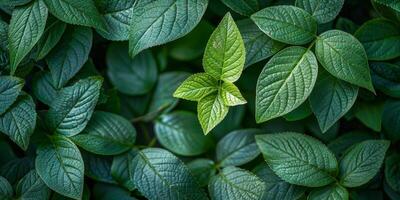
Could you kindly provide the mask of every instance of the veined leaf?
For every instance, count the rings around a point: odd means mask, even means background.
[[[136,131],[129,121],[122,117],[118,115],[111,113],[99,111],[96,111],[91,118],[86,127],[80,134],[71,137],[71,140],[76,144],[86,150],[93,153],[101,155],[116,155],[124,152],[132,148],[135,142],[136,136]]]
[[[33,169],[34,169],[34,160],[30,157],[24,157],[22,158],[16,158],[11,160],[3,165],[0,169],[0,176],[2,176],[9,180],[9,181],[12,185],[16,185],[20,179],[22,179],[25,174],[26,174]]]
[[[197,101],[208,95],[217,91],[218,89],[218,80],[211,76],[206,73],[198,73],[192,75],[183,82],[174,93],[173,96],[177,98],[180,98],[188,100]]]
[[[240,105],[248,103],[247,102],[244,98],[239,90],[233,83],[227,82],[223,82],[220,88],[219,94],[220,94],[223,101],[225,105],[229,106],[233,106]]]
[[[366,183],[374,177],[379,170],[384,160],[385,154],[390,145],[390,141],[380,140],[368,140],[360,143],[356,144],[349,148],[344,156],[340,162],[340,185],[347,187],[357,187],[362,185]]]
[[[285,43],[295,45],[300,45],[308,43],[316,37],[317,29],[317,24],[315,18],[308,13],[304,10],[293,6],[283,5],[278,6],[274,6],[265,8],[252,15],[251,18],[260,29],[266,34],[273,39]]]
[[[259,10],[259,4],[258,0],[221,0],[223,3],[234,11],[240,14],[245,16],[249,16]]]
[[[376,88],[385,94],[395,98],[400,98],[400,67],[398,64],[394,64],[381,62],[371,62],[370,65],[372,80]]]
[[[42,59],[54,48],[61,38],[66,28],[66,24],[54,18],[49,18],[44,32],[40,40],[38,41],[37,46],[37,53],[36,60],[40,60]]]
[[[400,2],[399,2],[395,0],[374,0],[374,2],[387,6],[397,11],[398,12],[400,12]]]
[[[75,135],[79,133],[84,129],[90,118],[98,100],[101,86],[103,81],[103,79],[99,77],[89,77],[89,78],[81,80],[76,83],[72,86],[67,87],[61,90],[58,96],[52,103],[46,115],[46,119],[48,124],[52,131],[62,135],[71,136]]]
[[[136,198],[131,196],[130,192],[125,190],[118,186],[113,184],[110,184],[96,183],[93,188],[93,197],[94,199],[103,200],[110,200],[114,199],[123,200],[137,200]]]
[[[317,79],[318,67],[317,61],[313,53],[309,50],[303,47],[288,47],[271,58],[262,71],[258,79],[256,91],[256,120],[258,123],[266,121],[286,114],[298,107],[305,101],[311,92]]]
[[[36,74],[33,79],[32,86],[33,93],[38,100],[47,105],[51,105],[51,104],[56,98],[58,94],[58,89],[53,86],[53,81],[51,73],[46,71],[41,71]]]
[[[13,141],[20,147],[24,150],[27,150],[29,143],[30,138],[35,128],[36,122],[36,116],[35,105],[32,99],[29,95],[24,94],[20,96],[17,100],[9,109],[6,113],[0,116],[0,132],[2,132],[9,136],[12,141]]]
[[[45,200],[49,199],[51,191],[49,189],[42,180],[35,170],[32,170],[22,178],[16,187],[16,192],[18,199],[23,200]]]
[[[212,129],[224,119],[228,112],[229,108],[229,107],[224,104],[223,100],[220,95],[217,94],[219,93],[213,93],[201,99],[198,103],[197,109],[198,113],[198,118],[202,127],[204,134],[208,134]]]
[[[8,181],[8,180],[1,176],[0,177],[0,198],[6,200],[11,200],[13,196],[13,189],[9,182]]]
[[[52,135],[37,149],[37,155],[35,164],[37,173],[49,188],[67,197],[75,199],[81,199],[83,190],[84,172],[84,164],[81,155],[77,146],[66,137],[58,135]]]
[[[326,70],[334,76],[338,78],[367,89],[375,93],[371,80],[366,53],[361,43],[351,35],[345,32],[337,30],[330,30],[320,35],[317,40],[315,49],[318,60]]]
[[[133,161],[132,173],[134,174],[134,183],[138,190],[148,199],[174,199],[197,200],[207,199],[207,195],[199,187],[187,168],[178,158],[171,153],[165,150],[157,148],[149,148],[140,151]]]
[[[349,194],[347,190],[345,188],[338,184],[334,184],[326,186],[325,187],[312,190],[308,197],[309,200],[348,200],[349,198]]]
[[[22,60],[31,50],[39,40],[44,31],[46,23],[48,13],[46,5],[44,4],[42,0],[36,0],[22,7],[18,7],[13,11],[10,23],[9,30],[8,38],[9,42],[10,60],[10,66],[11,74],[13,74]]]
[[[188,167],[191,173],[197,181],[201,187],[206,186],[207,186],[211,178],[216,174],[216,170],[214,161],[207,159],[199,158],[187,163],[187,167]]]
[[[143,50],[154,46],[163,44],[177,39],[189,33],[200,21],[207,7],[208,1],[206,0],[162,0],[146,3],[148,4],[140,4],[134,7],[131,22],[129,43],[129,50],[131,57],[133,57]]]
[[[115,184],[116,183],[113,178],[111,174],[112,157],[108,156],[103,156],[90,153],[86,151],[82,151],[82,157],[84,161],[84,165],[85,175],[96,181]]]
[[[252,200],[256,200],[261,199],[264,192],[265,186],[264,182],[262,182],[260,178],[248,171],[235,167],[227,167],[222,170],[220,174],[212,178],[208,187],[210,193],[211,199],[216,200],[233,199]]]
[[[218,26],[211,35],[206,47],[203,59],[203,65],[205,72],[212,76],[218,80],[223,80],[229,82],[234,82],[238,80],[243,70],[244,65],[245,61],[245,50],[243,41],[239,31],[230,13],[227,13],[221,21]]]
[[[256,141],[258,146],[266,161],[271,168],[277,175],[288,183],[310,187],[320,187],[328,184],[334,182],[334,177],[337,172],[337,162],[333,153],[321,142],[309,136],[302,134],[291,132],[261,135],[256,135]]]
[[[4,113],[17,99],[23,87],[25,82],[24,80],[17,77],[7,76],[0,76],[0,115]]]
[[[327,23],[335,19],[336,17],[339,13],[344,3],[344,0],[296,0],[296,6],[302,8],[308,12],[313,16],[314,16],[318,23],[321,24]]]
[[[112,162],[111,169],[111,174],[114,179],[119,183],[123,185],[126,188],[131,191],[136,188],[135,187],[133,181],[133,176],[134,172],[132,168],[133,166],[133,161],[138,152],[138,150],[134,148],[133,149],[123,154],[114,157]]]
[[[50,53],[47,57],[46,60],[52,75],[54,86],[59,89],[63,87],[81,68],[84,65],[88,58],[90,50],[92,46],[92,32],[90,28],[84,27],[74,26],[76,27],[68,28],[66,32],[63,36],[61,41]]]

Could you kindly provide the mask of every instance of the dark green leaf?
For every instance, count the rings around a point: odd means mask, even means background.
[[[325,187],[312,190],[308,197],[309,200],[347,200],[349,199],[349,195],[346,189],[347,188],[345,188],[338,184],[331,184],[333,185],[325,186]]]
[[[385,104],[377,102],[369,103],[360,102],[356,105],[355,112],[355,117],[358,119],[366,126],[377,132],[381,132],[381,126],[382,116],[384,105]]]
[[[52,21],[49,19],[47,23],[47,26],[40,40],[38,41],[37,46],[37,55],[36,60],[40,60],[44,58],[56,45],[60,40],[66,28],[66,24],[62,22],[55,19]]]
[[[258,0],[221,0],[226,6],[230,8],[234,11],[240,14],[245,16],[249,16],[259,10],[259,4]]]
[[[316,19],[319,24],[322,24],[327,23],[335,19],[337,15],[338,15],[344,3],[344,0],[296,0],[296,6],[302,8],[311,14]]]
[[[49,199],[50,195],[50,191],[49,189],[42,180],[35,170],[32,170],[22,178],[16,187],[16,196],[17,196],[19,200],[45,200]]]
[[[9,76],[0,76],[0,97],[1,101],[0,108],[0,115],[4,113],[17,99],[23,87],[25,82],[24,80],[17,77]]]
[[[395,98],[400,98],[400,67],[398,64],[394,64],[379,62],[371,62],[370,65],[371,72],[374,85],[377,89],[381,91],[385,94]]]
[[[200,186],[207,186],[210,180],[216,173],[217,172],[214,161],[207,159],[199,158],[187,163],[187,167],[188,167],[191,173],[197,181],[198,182]]]
[[[33,79],[32,86],[33,93],[38,100],[47,105],[51,105],[51,103],[55,100],[58,95],[58,90],[53,85],[53,81],[51,73],[46,71],[41,71],[36,74]]]
[[[0,198],[6,200],[11,200],[13,195],[13,189],[9,182],[8,181],[8,180],[3,177],[0,176]]]
[[[394,190],[399,193],[400,193],[400,154],[396,153],[387,157],[385,161],[385,179],[388,185]]]
[[[123,185],[126,188],[131,191],[135,188],[133,181],[133,176],[134,172],[132,166],[133,168],[133,161],[138,152],[138,150],[137,149],[133,149],[125,153],[114,157],[111,167],[111,174],[114,179],[119,183]]]
[[[89,177],[94,180],[107,183],[116,183],[113,179],[111,173],[112,157],[109,157],[97,155],[84,151],[82,153],[82,157],[84,161],[84,165],[85,175]]]
[[[387,101],[384,106],[384,110],[382,116],[382,125],[389,138],[393,140],[400,140],[400,101]]]

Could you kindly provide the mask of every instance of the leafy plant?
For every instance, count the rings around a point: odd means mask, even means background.
[[[337,200],[400,199],[400,30],[400,3],[396,0],[373,0],[369,1],[339,0],[83,0],[1,0],[0,8],[0,200],[16,199],[27,200],[89,199],[110,200],[161,199],[269,200],[332,199]]]

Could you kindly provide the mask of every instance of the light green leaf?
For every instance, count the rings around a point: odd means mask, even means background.
[[[155,122],[154,129],[158,140],[161,144],[163,146],[169,150],[179,155],[189,156],[193,156],[201,154],[205,152],[210,148],[213,143],[210,137],[206,137],[203,133],[200,125],[197,119],[195,114],[189,112],[181,111],[177,111],[169,114],[163,115]]]
[[[381,131],[382,114],[383,112],[384,104],[380,102],[366,103],[362,102],[358,102],[355,108],[355,117],[359,120],[366,126],[377,132]]]
[[[234,82],[238,80],[243,70],[244,65],[245,61],[245,50],[243,41],[239,31],[230,13],[227,13],[212,34],[207,44],[204,55],[203,60],[203,65],[205,72],[212,76],[218,80],[223,80],[229,82]]]
[[[131,191],[135,189],[135,187],[133,181],[133,176],[134,172],[132,168],[133,166],[133,161],[138,152],[138,150],[134,148],[133,149],[123,154],[114,157],[112,162],[111,169],[111,174],[114,179],[119,183],[129,190]]]
[[[28,173],[30,170],[34,169],[34,160],[30,157],[24,157],[20,158],[16,158],[4,164],[0,169],[0,176],[2,176],[9,180],[9,181],[12,185],[16,185],[20,179],[22,179],[24,175]]]
[[[309,136],[303,134],[291,132],[285,132],[276,134],[256,135],[256,141],[258,146],[266,161],[271,168],[277,175],[288,183],[310,187],[320,187],[328,184],[334,182],[334,177],[337,172],[337,162],[333,153],[321,142]]]
[[[249,16],[259,10],[259,4],[258,0],[221,0],[226,6],[230,8],[234,11],[240,14],[245,16]]]
[[[316,19],[319,24],[322,24],[327,23],[333,20],[334,20],[341,10],[344,3],[344,0],[296,0],[296,6],[302,8],[311,14]]]
[[[265,186],[264,182],[254,174],[246,170],[235,167],[227,167],[222,170],[220,174],[212,178],[208,187],[210,193],[211,199],[216,200],[234,199],[249,200],[260,200],[264,192]]]
[[[229,106],[233,106],[240,105],[248,103],[247,102],[242,95],[239,90],[233,83],[227,82],[223,82],[220,88],[219,94],[220,94],[223,101],[225,105]]]
[[[16,187],[16,193],[19,200],[45,200],[49,199],[51,191],[49,189],[42,180],[35,170],[32,170],[21,179]]]
[[[73,85],[62,89],[59,93],[58,97],[53,101],[46,115],[46,122],[48,123],[50,130],[62,135],[71,136],[75,135],[79,133],[84,129],[90,118],[98,100],[101,86],[103,81],[102,77],[91,77],[79,81]]]
[[[36,73],[33,79],[32,86],[32,90],[34,95],[38,100],[47,105],[51,105],[51,104],[55,99],[58,95],[58,90],[53,85],[53,80],[50,72],[44,71],[43,71]]]
[[[312,41],[316,37],[317,31],[317,23],[314,17],[312,16],[304,10],[293,6],[285,5],[281,5],[279,6],[273,6],[265,8],[252,15],[251,18],[260,29],[266,34],[273,39],[285,43],[295,45],[300,45],[305,44]]]
[[[382,125],[388,138],[392,140],[400,140],[400,101],[396,100],[398,101],[388,101],[385,103],[383,112],[382,117]]]
[[[322,71],[319,75],[314,89],[311,94],[309,99],[311,107],[318,121],[319,126],[323,133],[325,132],[343,116],[348,112],[355,102],[357,98],[358,92],[358,87],[355,86],[341,80],[335,78],[325,71]]]
[[[124,118],[118,115],[111,113],[99,111],[96,111],[91,118],[86,127],[80,134],[71,137],[71,140],[76,144],[82,148],[90,152],[101,155],[116,155],[124,152],[132,148],[135,142],[136,136],[136,131],[131,122]]]
[[[1,176],[0,177],[0,198],[6,200],[11,200],[13,196],[13,189],[9,182],[8,181],[8,180]]]
[[[83,190],[84,174],[84,164],[81,155],[77,146],[64,136],[54,135],[48,138],[37,150],[37,155],[35,163],[36,171],[49,188],[60,194],[73,199],[81,199]]]
[[[400,98],[400,67],[398,64],[394,64],[381,62],[373,62],[371,63],[370,64],[371,74],[374,87],[375,87],[379,90],[385,94],[395,98]]]
[[[173,96],[177,98],[180,98],[188,100],[197,101],[208,95],[217,91],[218,89],[218,82],[215,78],[211,76],[206,73],[198,73],[192,75],[183,82],[174,93]]]
[[[48,8],[50,13],[62,21],[71,24],[78,25],[87,26],[102,30],[106,30],[105,26],[104,21],[98,11],[93,1],[91,0],[87,0],[83,1],[79,0],[44,0]]]
[[[215,175],[217,170],[216,170],[214,161],[208,159],[199,158],[187,163],[187,167],[188,167],[191,173],[197,181],[201,187],[206,186],[207,186],[211,178]]]
[[[128,52],[128,45],[124,43],[112,43],[108,48],[106,57],[107,67],[107,74],[110,79],[111,83],[121,92],[125,94],[132,95],[139,95],[148,93],[152,89],[155,84],[157,80],[157,65],[154,57],[150,51],[144,51],[133,58],[133,59],[129,57]]]
[[[262,60],[266,59],[275,54],[283,48],[286,45],[280,42],[279,42],[272,39],[261,31],[250,19],[246,19],[236,22],[243,39],[246,52],[246,56],[245,67],[247,67]]]
[[[366,183],[370,180],[376,175],[380,168],[383,162],[387,149],[389,148],[390,142],[385,140],[369,140],[356,144],[349,148],[344,156],[340,162],[340,185],[347,187],[357,187],[362,185]]]
[[[212,129],[224,119],[228,112],[229,108],[229,107],[224,104],[222,99],[221,96],[216,93],[213,93],[201,99],[198,103],[197,108],[198,114],[198,118],[200,122],[204,134],[208,134]]]
[[[80,70],[87,60],[92,46],[92,38],[93,38],[91,29],[86,27],[76,26],[67,29],[60,42],[50,53],[47,57],[46,60],[52,75],[54,86],[59,89],[61,88]]]
[[[134,7],[131,22],[129,43],[129,51],[132,58],[141,51],[148,48],[166,43],[177,39],[189,33],[200,21],[207,7],[208,1],[206,0],[161,0],[159,1],[155,1],[145,4],[140,4]]]
[[[287,114],[302,104],[310,94],[313,88],[317,78],[318,68],[318,63],[313,53],[309,50],[303,47],[288,47],[271,58],[262,71],[258,79],[256,91],[256,121],[259,123]]]
[[[44,58],[56,45],[60,40],[66,28],[66,24],[54,18],[49,18],[44,32],[40,40],[38,41],[37,46],[37,53],[36,60],[40,60]]]
[[[20,147],[24,150],[27,150],[29,143],[30,138],[33,133],[36,123],[36,116],[35,105],[32,99],[29,95],[24,94],[20,96],[17,100],[9,109],[6,113],[0,116],[0,132],[1,132],[9,136],[12,141],[13,141]]]
[[[149,148],[143,150],[138,153],[133,162],[132,172],[134,175],[133,181],[139,192],[149,199],[175,199],[200,200],[207,199],[207,195],[199,187],[186,166],[175,156],[171,153],[165,150],[157,148]]]
[[[374,19],[366,22],[356,31],[355,36],[363,45],[367,54],[369,60],[389,60],[400,56],[400,32],[399,27],[395,23],[385,19],[381,18],[377,19]],[[375,31],[379,29],[381,31]]]
[[[315,49],[318,60],[329,73],[338,78],[367,89],[375,93],[371,80],[366,53],[361,43],[355,38],[352,35],[342,31],[336,30],[330,30],[320,35],[317,40]]]
[[[331,184],[333,185],[326,186],[322,188],[315,189],[311,191],[308,197],[309,200],[348,200],[349,198],[349,194],[347,190],[345,188],[338,184]]]
[[[255,135],[261,133],[261,131],[257,129],[244,129],[238,130],[232,132],[228,134],[219,141],[216,148],[216,159],[219,165],[223,167],[230,166],[239,166],[249,162],[257,157],[260,153],[257,146],[255,142]]]
[[[10,23],[8,37],[9,42],[10,60],[10,66],[11,74],[14,74],[18,66],[22,60],[32,49],[39,40],[44,31],[46,23],[48,12],[46,7],[42,0],[36,0],[22,7],[18,7],[13,11]]]
[[[385,164],[385,179],[388,185],[394,190],[399,193],[400,193],[400,181],[399,183],[400,177],[400,154],[396,153],[386,157]]]
[[[24,80],[17,77],[9,76],[0,76],[0,115],[4,113],[17,99],[25,83],[25,81]]]

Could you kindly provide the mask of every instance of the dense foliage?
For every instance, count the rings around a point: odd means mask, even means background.
[[[400,199],[400,2],[395,0],[203,0],[0,0],[0,178],[0,200],[20,199],[25,200],[69,199],[130,200],[138,199],[181,200],[213,199],[218,200],[295,200],[299,199],[322,200],[359,200]]]

